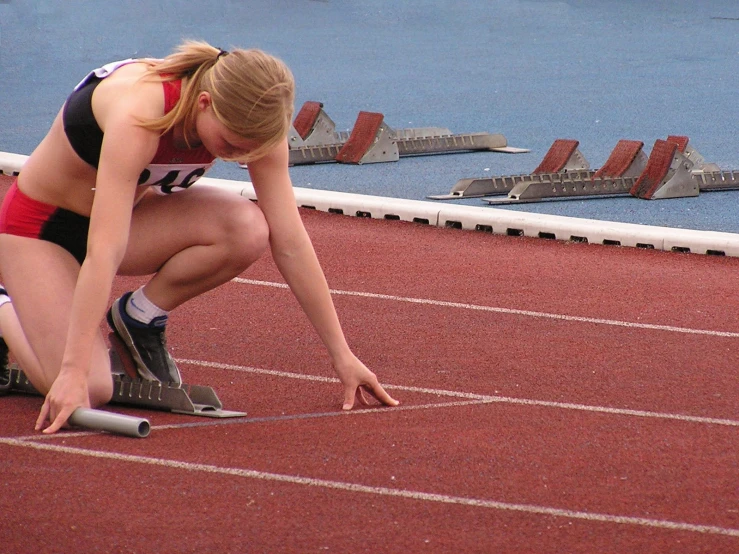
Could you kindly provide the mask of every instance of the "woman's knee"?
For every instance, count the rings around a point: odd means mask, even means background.
[[[113,395],[113,384],[112,375],[111,373],[107,379],[103,378],[91,379],[88,383],[88,393],[91,407],[96,408],[109,403]]]
[[[92,366],[88,378],[88,394],[91,406],[94,408],[107,404],[111,399],[113,395],[113,376],[110,363],[110,357],[107,346],[103,341],[101,337],[96,343]]]
[[[249,204],[234,207],[221,219],[223,240],[230,250],[230,259],[234,261],[239,260],[248,265],[252,263],[262,255],[269,246],[269,227],[261,210],[248,200]]]

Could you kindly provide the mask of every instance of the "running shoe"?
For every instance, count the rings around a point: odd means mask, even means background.
[[[107,315],[107,320],[115,336],[124,343],[134,362],[139,375],[142,379],[176,385],[180,385],[182,381],[180,372],[166,348],[165,328],[166,322],[166,317],[156,318],[148,325],[136,321],[127,314],[125,308],[128,299],[132,293],[128,292],[114,302]]]
[[[11,385],[11,378],[9,366],[9,349],[4,339],[0,336],[0,395],[6,394],[10,391]],[[0,285],[0,295],[7,295],[6,289]]]
[[[11,379],[9,365],[9,350],[5,340],[0,337],[0,395],[7,394],[11,388]]]

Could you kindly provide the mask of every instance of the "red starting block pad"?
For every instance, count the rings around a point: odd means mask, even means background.
[[[643,142],[639,141],[622,139],[616,145],[605,164],[598,170],[594,174],[593,179],[613,177],[622,177],[626,178],[639,176],[646,166],[648,158],[643,151]]]
[[[689,137],[680,135],[669,135],[666,140],[669,142],[674,143],[677,147],[677,148],[681,153],[685,153],[688,147],[689,141]]]
[[[306,101],[299,112],[296,116],[293,123],[293,127],[303,141],[307,139],[313,130],[322,111],[323,104],[313,101]]]
[[[657,140],[650,156],[647,168],[631,189],[630,194],[638,198],[647,199],[663,199],[696,196],[701,192],[724,190],[734,190],[739,188],[739,174],[735,171],[720,170],[716,164],[706,163],[703,157],[690,143],[688,137],[679,135],[669,135],[666,140]]]
[[[635,197],[645,199],[659,199],[698,196],[700,192],[700,184],[693,179],[692,170],[695,164],[683,154],[688,142],[685,136],[666,140],[658,139],[656,140],[645,169],[631,189],[630,194]]]
[[[308,153],[313,148],[329,148],[331,157],[335,157],[342,144],[346,142],[349,137],[349,133],[345,131],[337,131],[335,123],[324,110],[322,102],[306,101],[303,105],[294,120],[289,137],[289,144],[291,149],[307,149]]]
[[[551,174],[573,170],[589,169],[589,164],[582,154],[578,149],[579,141],[570,139],[556,139],[545,155],[542,161],[532,173],[535,174]]]
[[[688,137],[680,135],[669,135],[666,140],[657,140],[650,155],[647,167],[630,191],[630,195],[644,199],[660,199],[696,196],[702,191],[732,190],[739,187],[736,171],[721,171],[716,164],[707,163],[701,154],[691,145]]]
[[[384,122],[384,116],[380,113],[360,111],[348,140],[342,147],[335,157],[336,162],[354,164],[371,163],[385,161],[397,161],[399,157],[399,150],[397,141],[393,140],[392,131]]]

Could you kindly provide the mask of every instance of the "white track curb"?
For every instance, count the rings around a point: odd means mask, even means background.
[[[551,215],[509,211],[500,209],[400,199],[294,187],[298,206],[347,215],[416,222],[439,226],[447,226],[510,235],[558,239],[601,244],[648,248],[660,250],[739,257],[739,234],[698,230],[692,230],[593,220]],[[218,187],[252,199],[256,197],[250,182],[205,178],[201,178],[197,184]],[[0,152],[0,173],[17,174],[27,157],[21,155]]]

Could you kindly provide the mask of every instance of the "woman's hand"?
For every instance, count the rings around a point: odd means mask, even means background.
[[[333,364],[344,387],[344,397],[343,410],[352,410],[356,400],[362,405],[369,405],[366,392],[383,404],[390,406],[396,406],[400,403],[391,397],[380,384],[375,374],[368,369],[359,359],[352,355],[347,359]]]
[[[78,407],[90,408],[86,376],[61,372],[52,385],[43,405],[35,427],[37,431],[42,429],[47,420],[52,423],[42,432],[46,434],[52,434],[59,430]]]

